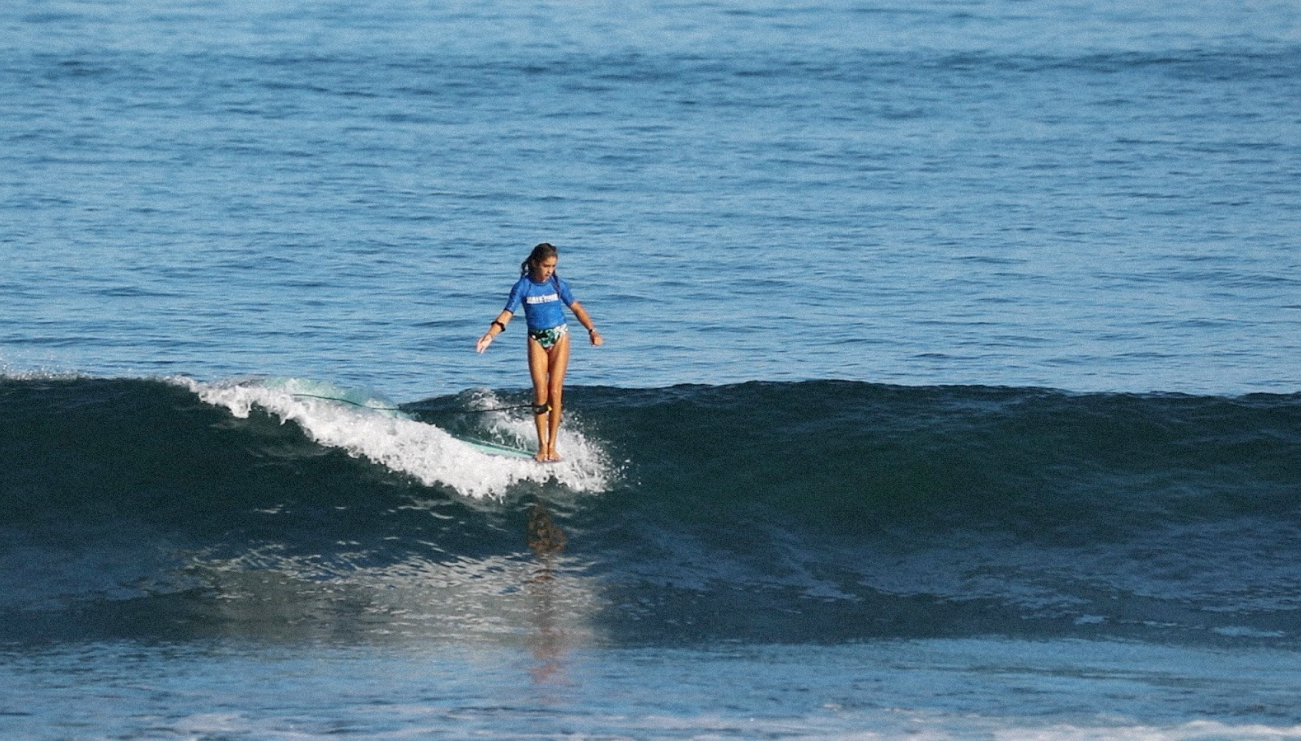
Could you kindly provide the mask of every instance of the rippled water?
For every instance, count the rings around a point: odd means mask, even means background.
[[[0,666],[19,693],[0,700],[0,733],[224,736],[580,733],[667,737],[932,733],[938,735],[1246,736],[1295,731],[1289,549],[1294,540],[1291,395],[1301,388],[1301,10],[1292,2],[927,0],[922,2],[427,2],[309,3],[296,0],[10,0],[0,8],[0,403],[24,410],[32,430],[0,429],[16,468],[4,469],[10,595],[31,601],[2,615],[13,636],[59,636],[50,645],[13,647]],[[883,573],[845,587],[789,624],[826,641],[772,646],[786,601],[752,612],[730,609],[783,584],[732,579],[730,560],[709,562],[726,587],[703,579],[682,537],[648,537],[665,501],[636,477],[658,463],[638,457],[661,440],[643,424],[612,429],[618,416],[678,402],[672,383],[704,384],[702,408],[754,392],[716,386],[758,380],[788,403],[805,379],[825,406],[831,379],[849,379],[856,394],[892,394],[874,383],[914,387],[922,399],[948,399],[942,384],[974,385],[955,409],[980,408],[993,386],[1038,400],[1027,388],[1204,395],[1187,403],[1219,409],[1252,392],[1266,420],[1237,432],[1216,417],[1189,452],[1179,418],[1115,416],[1156,402],[1061,396],[1100,458],[1010,469],[1021,507],[1040,501],[1017,477],[1050,482],[1048,501],[1097,513],[1117,490],[1198,502],[1196,539],[1181,539],[1172,524],[1147,552],[1139,541],[1043,560],[993,487],[981,491],[1016,548],[981,547],[981,574],[961,573],[973,541],[943,535],[899,556],[913,582],[1010,593],[1065,579],[1066,629],[1038,643],[1007,629],[928,633],[913,640],[837,641],[836,610],[867,615],[859,590],[908,606]],[[221,406],[272,376],[429,411],[468,388],[493,388],[506,397],[527,384],[519,325],[483,357],[472,351],[535,242],[558,244],[561,271],[602,329],[607,346],[574,348],[574,399],[610,405],[588,416],[573,480],[533,484],[526,497],[559,502],[574,554],[632,527],[652,552],[685,553],[610,590],[612,569],[589,551],[563,579],[561,614],[586,618],[615,593],[624,631],[645,637],[635,618],[662,596],[703,623],[664,624],[669,646],[628,645],[572,626],[554,656],[549,625],[521,618],[552,603],[529,590],[518,489],[494,505],[460,496],[502,488],[463,460],[448,475],[443,432],[411,426],[395,437],[341,413],[282,398],[242,420],[175,389],[200,389]],[[876,427],[850,427],[863,441],[830,473],[736,444],[778,511],[799,520],[782,493],[832,490],[852,513],[863,472],[845,461],[862,452],[878,497],[892,480],[950,503],[980,474],[892,468],[873,455]],[[354,603],[354,581],[383,594],[355,552],[409,553],[413,594],[465,597],[420,629]],[[900,416],[921,428],[937,462],[1019,459],[1014,421],[990,454],[940,402]],[[1194,576],[1187,547],[1228,532],[1260,588]],[[407,522],[413,508],[461,540],[393,544],[366,517]],[[332,523],[286,555],[258,528],[270,512],[304,532]],[[49,372],[115,379],[40,406]],[[440,634],[460,613],[471,627],[507,625],[518,641]],[[1189,592],[1214,595],[1225,621],[1161,602]],[[711,477],[707,459],[696,468],[704,502],[740,473],[734,465]],[[137,502],[155,502],[174,518],[150,530],[128,514]],[[1141,450],[1164,439],[1179,466],[1147,471]],[[1093,589],[1083,564],[1098,564],[1133,604]],[[661,439],[694,454],[721,441],[674,436],[671,414]],[[836,410],[790,427],[816,449],[808,429],[840,428]],[[70,583],[92,607],[41,606]],[[1128,471],[1119,490],[1103,486],[1115,445]],[[196,549],[180,522],[210,526],[221,538]],[[741,525],[729,520],[706,528],[720,553]],[[1068,448],[1073,438],[1049,416],[1039,429]],[[144,378],[191,377],[158,396]],[[396,652],[370,643],[384,630],[406,638]],[[430,566],[447,553],[465,563],[450,576]],[[1132,617],[1133,644],[1106,632]],[[1251,487],[1234,489],[1232,471],[1252,470]],[[1223,467],[1201,464],[1210,439]]]
[[[508,343],[484,360],[466,350],[496,310],[526,249],[543,238],[562,246],[563,269],[612,342],[575,363],[576,381],[648,388],[666,383],[838,377],[890,382],[1037,385],[1083,390],[1295,391],[1301,378],[1297,254],[1299,148],[1297,10],[1285,3],[1226,8],[1214,3],[1044,5],[973,4],[565,6],[488,3],[469,8],[383,3],[352,7],[218,2],[186,6],[131,3],[16,3],[0,16],[11,37],[3,52],[0,199],[10,264],[1,287],[4,360],[10,365],[115,374],[294,374],[373,385],[402,398],[472,386],[523,385],[518,354]]]

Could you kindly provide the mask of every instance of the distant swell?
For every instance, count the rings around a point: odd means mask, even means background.
[[[572,589],[569,605],[607,639],[635,641],[730,637],[757,640],[808,640],[970,633],[1139,634],[1173,640],[1296,641],[1301,629],[1301,396],[1197,397],[1173,395],[1073,394],[1037,389],[962,387],[912,388],[829,381],[640,389],[576,388],[569,391],[569,460],[559,468],[484,456],[458,444],[448,432],[527,443],[531,421],[517,412],[477,413],[486,407],[520,402],[516,395],[480,391],[404,404],[398,413],[366,394],[293,379],[217,383],[95,378],[9,378],[0,380],[2,614],[13,636],[81,620],[123,631],[153,631],[161,610],[193,632],[257,623],[269,594],[299,612],[346,587],[357,630],[413,629],[385,599],[419,603],[439,630],[489,630],[457,619],[456,600],[500,600],[520,589],[511,574],[541,558],[534,521],[540,507],[561,538],[549,563]]]

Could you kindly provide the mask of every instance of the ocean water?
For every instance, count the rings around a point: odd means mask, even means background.
[[[603,738],[1301,738],[1301,243],[1301,8],[1290,2],[926,0],[919,2],[304,2],[292,0],[10,0],[0,6],[0,695],[0,736],[16,738],[590,737]],[[535,242],[558,245],[561,272],[602,329],[605,347],[574,344],[560,463],[546,466],[478,453],[457,436],[528,447],[524,342],[517,324],[483,356],[472,351]]]

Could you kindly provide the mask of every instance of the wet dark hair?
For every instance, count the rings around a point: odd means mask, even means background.
[[[528,275],[534,266],[539,264],[550,257],[557,257],[558,253],[557,249],[549,243],[544,242],[539,244],[534,247],[529,256],[521,265],[521,276]]]

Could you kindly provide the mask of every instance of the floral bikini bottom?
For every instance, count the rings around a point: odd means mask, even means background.
[[[544,350],[548,350],[552,347],[564,336],[569,332],[566,324],[561,324],[555,327],[537,330],[529,330],[529,337],[537,341]]]

